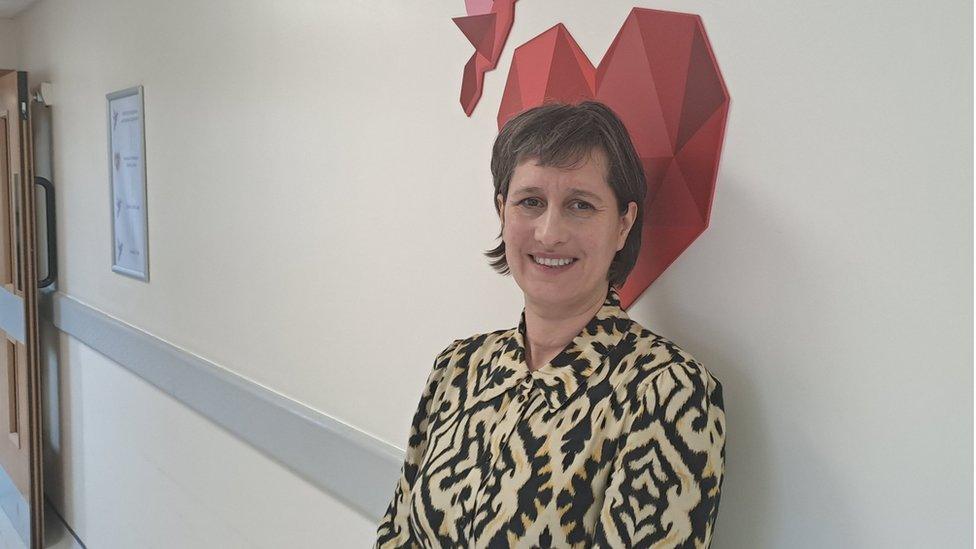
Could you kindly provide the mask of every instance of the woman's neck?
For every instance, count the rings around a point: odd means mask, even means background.
[[[557,356],[579,333],[600,309],[605,301],[609,287],[604,285],[602,293],[595,293],[578,303],[570,304],[559,310],[537,306],[527,300],[525,310],[526,333],[525,338],[526,361],[531,372],[537,370]]]

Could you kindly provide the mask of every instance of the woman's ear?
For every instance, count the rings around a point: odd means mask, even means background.
[[[628,209],[621,217],[621,232],[618,239],[617,251],[620,251],[626,243],[630,231],[634,224],[636,217],[638,208],[636,202],[632,201],[628,205]]]
[[[497,209],[502,225],[504,225],[504,208],[505,204],[504,197],[499,192],[496,196]]]

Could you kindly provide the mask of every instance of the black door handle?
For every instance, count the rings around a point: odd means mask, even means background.
[[[54,283],[57,275],[57,259],[55,209],[55,192],[53,183],[47,179],[39,176],[35,176],[35,184],[45,188],[45,204],[46,218],[48,273],[46,277],[38,282],[38,288],[45,288]]]

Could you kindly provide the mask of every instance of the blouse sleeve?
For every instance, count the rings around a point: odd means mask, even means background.
[[[598,547],[638,547],[657,548],[686,547],[707,548],[710,544],[719,505],[725,458],[725,417],[721,383],[697,362],[690,360],[664,369],[647,384],[643,404],[622,447],[615,458],[594,535],[594,545]]]
[[[461,340],[456,340],[440,353],[435,360],[413,418],[404,461],[401,467],[399,479],[395,487],[392,499],[378,526],[375,549],[407,547],[413,541],[408,523],[410,510],[408,506],[411,491],[414,485],[420,461],[427,447],[427,435],[429,424],[429,417],[434,404],[434,398],[445,372],[447,371],[453,354]]]

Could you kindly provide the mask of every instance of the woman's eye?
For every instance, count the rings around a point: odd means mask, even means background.
[[[591,210],[594,208],[589,203],[582,201],[577,201],[573,203],[582,206],[582,207],[578,209],[584,210]]]
[[[536,202],[540,201],[536,198],[531,197],[523,199],[519,203],[519,205],[524,205],[530,207],[535,207],[537,206]]]

